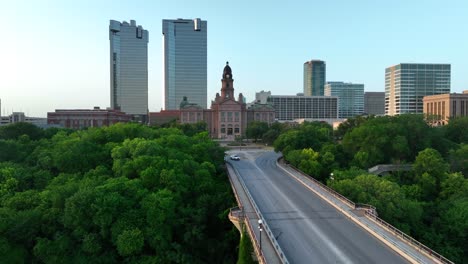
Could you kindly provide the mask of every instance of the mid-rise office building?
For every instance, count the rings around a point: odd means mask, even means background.
[[[136,119],[142,122],[146,122],[148,109],[148,47],[149,36],[148,31],[143,29],[139,24],[137,27],[135,20],[130,20],[130,23],[110,20],[109,30],[110,48],[110,96],[112,109],[119,110],[131,115]]]
[[[326,65],[324,61],[318,60],[312,60],[304,63],[304,92],[303,90],[305,96],[324,96],[324,87],[326,83]]]
[[[348,118],[364,114],[364,84],[358,84],[339,82],[328,82],[325,86],[325,96],[335,96],[339,98],[338,110],[339,114],[339,118]]]
[[[444,125],[448,124],[449,119],[452,118],[468,116],[468,90],[464,90],[462,94],[457,93],[445,94],[426,96],[423,99],[423,111],[428,122],[433,125]]]
[[[364,114],[371,115],[384,115],[385,113],[385,92],[365,92],[364,95]]]
[[[309,96],[277,95],[273,95],[268,98],[268,102],[274,106],[276,119],[279,121],[292,121],[296,119],[338,119],[338,97],[334,96]]]
[[[180,103],[184,97],[188,97],[192,103],[195,103],[204,108],[207,108],[207,22],[198,18],[193,20],[189,19],[163,20],[162,24],[164,59],[164,108],[167,110],[179,109]]]
[[[396,115],[408,113],[423,113],[423,97],[429,95],[443,94],[450,93],[451,75],[451,68],[450,64],[426,64],[403,63],[386,68],[385,74],[385,115]]]

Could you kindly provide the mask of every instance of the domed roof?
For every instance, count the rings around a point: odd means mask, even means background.
[[[229,65],[229,62],[226,62],[226,66],[224,67],[223,74],[223,79],[226,78],[232,78],[232,71]],[[230,76],[227,76],[228,75]]]

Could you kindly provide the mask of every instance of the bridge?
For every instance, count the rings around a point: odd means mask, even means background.
[[[260,263],[453,263],[387,223],[377,216],[373,207],[356,204],[318,182],[289,166],[278,161],[280,155],[271,151],[259,150],[244,150],[242,151],[230,151],[242,157],[240,161],[227,160],[229,176],[239,206],[231,211],[230,218],[238,228],[244,227],[253,242],[255,253]],[[257,223],[261,218],[262,224]]]
[[[412,168],[412,164],[380,164],[368,169],[368,172],[376,175],[380,175],[382,176],[387,174],[391,172],[398,171],[410,171]]]

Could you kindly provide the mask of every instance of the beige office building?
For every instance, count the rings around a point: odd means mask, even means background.
[[[468,116],[468,90],[466,90],[461,94],[457,93],[445,94],[426,96],[423,99],[423,112],[427,119],[430,124],[434,125],[443,125],[447,124],[449,119],[464,116]]]

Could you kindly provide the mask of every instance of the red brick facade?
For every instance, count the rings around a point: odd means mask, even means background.
[[[121,122],[128,122],[132,120],[132,116],[124,113],[117,110],[107,110],[96,108],[94,109],[83,109],[61,110],[55,110],[55,112],[48,112],[47,117],[47,124],[52,125],[58,125],[65,128],[77,129],[81,129],[89,127],[96,127],[107,126]]]

